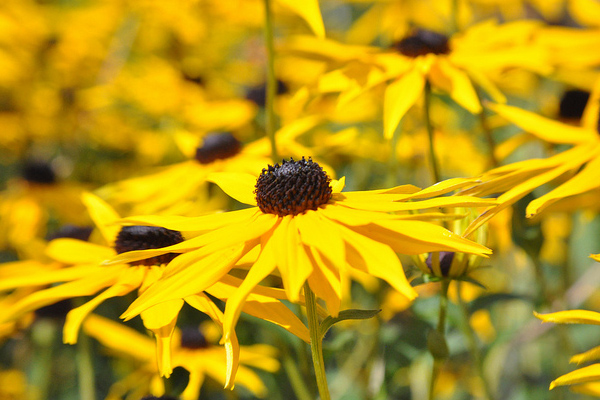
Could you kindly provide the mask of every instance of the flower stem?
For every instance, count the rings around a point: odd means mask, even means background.
[[[319,323],[318,319],[316,298],[307,281],[304,285],[304,292],[306,304],[306,308],[310,337],[311,351],[318,389],[321,399],[322,400],[330,400],[330,396],[326,378],[322,347],[322,342],[319,333]]]
[[[485,108],[483,106],[479,114],[480,124],[485,136],[488,145],[489,163],[491,168],[499,167],[499,162],[495,154],[495,150],[496,146],[495,141],[493,137],[493,133],[492,129],[489,124]],[[483,97],[479,88],[477,88],[476,93],[480,104],[484,103],[483,102]]]
[[[469,322],[469,311],[466,304],[463,299],[461,293],[462,282],[457,282],[458,286],[457,291],[457,297],[463,318],[463,332],[467,338],[469,349],[476,372],[479,378],[484,390],[485,399],[490,400],[494,400],[494,396],[484,374],[483,366],[483,362],[475,334]]]
[[[91,342],[89,338],[85,333],[81,333],[77,345],[77,358],[78,370],[79,392],[79,398],[82,400],[95,400],[95,380],[92,355],[91,350]]]
[[[434,131],[433,126],[431,120],[430,112],[431,104],[431,95],[432,95],[430,82],[427,80],[425,84],[424,95],[425,102],[424,107],[425,119],[426,127],[429,139],[429,144],[430,162],[433,180],[434,180],[434,183],[440,182],[440,171],[437,158],[435,154],[434,139]]]
[[[443,342],[445,347],[445,330],[448,299],[448,290],[450,281],[445,279],[441,281],[440,301],[437,331],[439,337]],[[444,361],[445,360],[441,358],[434,357],[431,375],[429,393],[429,400],[434,400],[434,390],[436,381]]]
[[[276,130],[276,118],[274,108],[277,84],[276,80],[274,62],[275,53],[274,46],[273,19],[271,4],[271,0],[264,0],[265,14],[265,40],[267,59],[266,101],[265,105],[266,125],[266,133],[269,138],[271,145],[271,156],[274,163],[278,162],[279,158],[277,150],[275,134]]]

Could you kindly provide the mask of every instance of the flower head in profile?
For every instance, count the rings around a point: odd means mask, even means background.
[[[170,229],[196,232],[197,236],[178,244],[161,249],[135,251],[121,254],[105,263],[110,265],[158,256],[172,252],[185,253],[172,260],[162,278],[140,296],[122,316],[128,319],[155,305],[181,298],[200,292],[226,277],[242,258],[252,257],[252,263],[241,286],[227,301],[224,318],[224,343],[230,342],[242,307],[249,293],[270,274],[279,276],[287,296],[293,303],[302,301],[302,288],[306,281],[316,295],[325,301],[329,313],[337,317],[340,310],[340,302],[353,272],[366,273],[384,280],[409,300],[417,296],[406,278],[396,253],[417,254],[429,251],[455,251],[483,255],[489,254],[490,250],[430,222],[441,215],[434,210],[441,207],[478,206],[489,204],[490,200],[458,196],[430,198],[470,184],[468,179],[456,179],[443,182],[423,190],[410,185],[375,191],[341,192],[345,180],[332,181],[317,163],[303,158],[297,161],[292,159],[263,169],[259,177],[241,174],[216,174],[211,179],[238,201],[255,207],[237,211],[191,218],[151,216],[126,218],[122,223],[127,224],[160,226]],[[416,215],[421,210],[430,211]]]
[[[502,117],[520,127],[529,134],[550,143],[573,146],[571,148],[545,159],[535,159],[520,161],[493,169],[480,176],[480,183],[462,193],[480,196],[486,196],[496,193],[502,193],[498,198],[498,205],[487,210],[476,219],[466,233],[468,234],[498,213],[516,202],[539,187],[563,176],[572,175],[551,191],[530,202],[526,209],[526,217],[533,217],[556,202],[574,196],[597,192],[600,188],[600,136],[599,132],[600,92],[600,81],[597,81],[581,118],[581,126],[575,126],[550,119],[513,106],[498,104],[489,104],[490,108]]]

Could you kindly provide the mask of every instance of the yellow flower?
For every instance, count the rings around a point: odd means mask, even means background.
[[[311,37],[297,38],[290,42],[286,50],[327,61],[336,68],[321,77],[316,88],[319,93],[341,93],[338,100],[340,107],[370,89],[387,82],[384,99],[384,136],[391,138],[402,117],[420,98],[428,81],[435,88],[447,94],[461,106],[473,113],[481,112],[481,105],[473,84],[479,85],[498,101],[505,101],[504,96],[486,75],[490,72],[510,68],[522,68],[544,74],[551,72],[545,48],[532,45],[533,35],[541,24],[531,21],[521,21],[499,25],[492,21],[485,21],[449,38],[439,33],[421,29],[415,31],[393,45],[393,49],[386,51],[373,47],[344,45],[333,41],[318,41]]]
[[[123,379],[112,386],[109,398],[120,398],[129,391],[160,396],[165,394],[164,384],[156,365],[156,352],[151,338],[121,324],[91,313],[83,325],[83,330],[121,358],[129,358],[142,363],[140,367]],[[208,376],[224,385],[227,367],[227,358],[225,349],[210,342],[203,331],[196,328],[175,329],[172,352],[173,367],[183,367],[190,373],[188,383],[180,398],[184,400],[197,400],[203,383]],[[279,362],[274,358],[277,352],[274,347],[267,345],[253,345],[249,346],[240,346],[240,365],[235,382],[250,390],[255,396],[263,398],[267,396],[267,388],[256,373],[250,367],[258,368],[270,372],[276,372],[279,368]]]
[[[491,208],[477,218],[466,233],[467,235],[499,212],[517,201],[535,189],[570,172],[575,174],[551,191],[529,203],[526,210],[527,217],[532,217],[559,200],[572,196],[588,193],[600,187],[598,176],[600,161],[600,136],[598,132],[598,119],[600,108],[600,81],[598,81],[590,97],[582,118],[581,126],[574,126],[549,119],[516,107],[498,104],[490,104],[489,107],[499,115],[522,128],[527,132],[550,143],[574,145],[570,149],[545,159],[534,159],[517,162],[488,171],[481,176],[481,183],[463,193],[485,196],[495,193],[502,193],[498,198],[498,205]]]
[[[45,270],[31,275],[30,270],[16,271],[1,281],[1,288],[5,290],[13,288],[39,286],[62,282],[62,284],[36,292],[17,301],[9,307],[3,308],[0,314],[0,323],[17,319],[28,312],[65,299],[93,295],[102,289],[106,289],[91,300],[69,312],[64,326],[63,339],[65,343],[76,343],[79,329],[84,319],[99,305],[108,298],[127,295],[137,289],[141,294],[162,276],[165,265],[177,255],[172,253],[140,259],[136,262],[105,266],[101,263],[120,252],[161,247],[181,242],[183,238],[180,232],[159,228],[130,226],[121,228],[114,223],[121,217],[100,199],[86,192],[82,198],[104,241],[103,245],[67,238],[50,241],[46,251],[48,256],[63,265],[62,269],[53,264]],[[156,335],[159,367],[162,374],[168,376],[171,372],[170,342],[179,311],[185,302],[209,316],[217,323],[223,324],[220,312],[208,294],[224,301],[240,286],[241,280],[232,276],[208,286],[205,290],[174,300],[155,305],[142,312],[143,324]],[[308,330],[292,312],[276,299],[285,297],[281,290],[267,288],[256,294],[251,294],[244,311],[259,318],[276,323],[308,342]],[[235,335],[227,345],[229,365],[236,365],[239,348]],[[228,383],[232,385],[235,369],[227,375]]]
[[[144,176],[127,179],[101,188],[96,193],[110,202],[127,208],[128,214],[146,214],[197,215],[202,212],[213,211],[223,207],[223,201],[217,198],[210,199],[208,195],[208,183],[207,178],[210,174],[218,172],[240,172],[253,173],[269,162],[271,152],[268,138],[264,137],[244,145],[230,133],[218,133],[206,135],[198,147],[198,138],[194,135],[180,132],[177,137],[181,151],[190,159],[163,168],[158,172]],[[318,118],[309,117],[292,122],[277,131],[279,153],[295,155],[308,150],[295,140],[305,133],[317,124]]]
[[[598,384],[600,383],[600,363],[596,363],[576,370],[561,376],[550,383],[550,390],[558,386],[586,384],[579,388],[574,388],[574,390],[598,396],[600,396],[600,392]],[[589,324],[600,325],[600,313],[584,310],[569,310],[546,314],[539,314],[534,312],[535,316],[545,322],[550,322],[566,324]],[[600,346],[599,346],[580,354],[576,355],[571,358],[570,362],[579,364],[600,359]],[[600,255],[591,255],[595,260],[600,261]]]
[[[383,279],[410,300],[417,295],[407,281],[396,253],[415,254],[431,251],[451,250],[482,255],[489,254],[490,250],[428,221],[440,217],[440,213],[409,214],[414,211],[442,207],[475,206],[486,204],[486,200],[472,197],[451,197],[429,198],[469,184],[469,179],[448,180],[423,190],[410,185],[384,190],[341,193],[345,179],[330,183],[330,179],[318,164],[304,158],[299,161],[290,160],[264,169],[258,178],[245,174],[216,174],[211,178],[228,194],[243,203],[256,206],[248,209],[192,218],[150,216],[125,219],[124,224],[152,225],[197,232],[197,236],[181,243],[161,249],[134,251],[118,255],[104,264],[111,265],[159,256],[171,252],[183,252],[167,268],[162,278],[140,296],[121,317],[129,319],[150,307],[197,293],[225,278],[240,259],[258,248],[259,252],[255,257],[240,288],[228,299],[225,313],[223,342],[227,344],[233,338],[235,325],[247,296],[263,279],[272,274],[279,274],[288,299],[299,303],[303,286],[306,281],[319,298],[324,300],[330,313],[338,316],[343,289],[353,269]]]

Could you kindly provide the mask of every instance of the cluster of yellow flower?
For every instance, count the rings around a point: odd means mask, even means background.
[[[600,396],[600,363],[566,373],[561,357],[572,351],[573,337],[592,343],[585,330],[557,330],[554,337],[535,318],[558,323],[600,324],[599,313],[575,308],[600,308],[597,290],[600,280],[587,255],[599,252],[595,237],[600,189],[600,3],[595,0],[302,0],[51,1],[13,0],[0,4],[0,305],[1,354],[0,399],[68,399],[75,389],[53,384],[61,379],[51,367],[57,325],[64,343],[77,344],[78,397],[84,400],[152,398],[198,400],[214,380],[240,398],[357,399],[528,398],[565,384],[578,393]],[[91,336],[116,357],[107,384],[93,382],[109,358],[92,352]],[[600,359],[600,346],[571,358],[578,363]],[[310,344],[314,374],[304,346]],[[188,373],[180,386],[180,368]]]

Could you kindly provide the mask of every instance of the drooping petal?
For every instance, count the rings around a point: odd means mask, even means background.
[[[246,173],[222,172],[217,172],[210,174],[206,179],[216,184],[228,195],[241,203],[256,206],[256,196],[254,193],[257,177]]]
[[[278,268],[282,278],[284,288],[291,302],[298,302],[302,286],[312,271],[312,265],[307,257],[299,237],[298,229],[295,220],[297,219],[291,216],[282,217],[282,222],[275,230],[272,239],[275,249],[275,254]]]
[[[570,359],[570,363],[575,363],[579,364],[600,359],[600,346],[591,349],[583,353],[575,355]]]
[[[25,275],[21,276],[8,277],[0,279],[0,291],[2,291],[19,287],[29,287],[54,283],[72,281],[77,280],[98,272],[98,265],[84,265],[82,266],[78,266],[60,269],[49,269],[46,271],[38,271],[34,274],[29,274],[26,270]]]
[[[89,214],[109,246],[112,246],[120,229],[120,227],[114,224],[120,217],[113,208],[108,205],[105,201],[94,195],[86,192],[82,194],[82,202],[86,205]]]
[[[344,264],[346,259],[344,243],[339,234],[336,224],[331,222],[326,218],[322,218],[321,213],[325,210],[336,209],[340,207],[331,207],[329,206],[317,212],[311,210],[302,215],[297,216],[295,219],[300,235],[302,243],[315,248],[319,250],[322,254],[326,254],[329,259],[339,268]]]
[[[340,229],[346,243],[350,246],[347,249],[347,258],[351,267],[367,272],[372,275],[386,281],[395,289],[409,299],[414,299],[417,295],[406,279],[402,266],[397,256],[389,246],[371,239],[347,228]]]
[[[203,291],[219,280],[220,277],[228,272],[243,254],[244,246],[239,245],[209,255],[198,260],[191,260],[188,267],[171,276],[165,276],[141,294],[129,307],[121,317],[128,320],[139,314],[146,309],[162,302],[184,298]],[[187,257],[189,253],[178,257]]]
[[[596,156],[596,158],[592,159],[584,168],[569,180],[550,192],[530,202],[526,210],[527,217],[530,217],[538,213],[556,201],[563,198],[587,192],[600,187],[600,157]]]
[[[79,329],[84,319],[99,305],[106,299],[119,296],[123,296],[139,287],[143,279],[143,273],[138,269],[132,268],[125,271],[119,276],[118,281],[96,297],[84,304],[70,311],[67,315],[63,330],[63,342],[69,344],[75,344],[77,340]]]
[[[185,297],[184,300],[187,303],[198,310],[206,314],[216,323],[222,326],[223,322],[223,313],[216,305],[207,295],[201,292],[194,295]]]
[[[316,36],[322,39],[325,38],[325,29],[321,15],[318,0],[305,0],[300,2],[292,0],[278,0],[279,3],[290,9],[306,21]]]
[[[171,340],[176,323],[178,314],[183,304],[183,300],[179,299],[175,299],[158,304],[147,309],[142,312],[141,316],[145,326],[154,333],[156,340],[156,357],[158,365],[158,369],[161,376],[169,377],[172,372],[171,353]]]
[[[54,260],[62,262],[66,264],[90,264],[98,262],[115,255],[115,251],[109,247],[70,238],[59,238],[51,241],[46,248],[45,253]]]
[[[562,311],[553,313],[545,314],[540,314],[534,311],[534,315],[539,319],[540,319],[544,322],[563,323],[568,324],[591,324],[600,325],[600,313],[592,311],[582,310],[569,310],[567,311]]]
[[[500,104],[489,103],[486,106],[501,116],[520,127],[527,132],[532,134],[543,140],[554,143],[578,144],[598,140],[596,133],[589,129],[569,125],[543,117],[532,112],[512,106]]]
[[[551,382],[550,386],[550,390],[558,386],[570,385],[589,382],[596,381],[600,380],[600,364],[594,364],[589,366],[578,369],[562,376],[558,378]]]
[[[423,92],[425,84],[425,78],[422,72],[417,68],[413,68],[395,81],[388,85],[385,92],[384,101],[384,137],[389,140],[393,137],[394,133],[402,118],[411,106],[415,104]]]
[[[310,249],[311,260],[315,266],[311,274],[308,278],[308,282],[311,288],[318,297],[324,300],[332,317],[338,317],[341,306],[342,289],[341,284],[340,275],[336,267],[332,266],[330,262],[315,249]]]
[[[434,86],[438,87],[449,94],[452,99],[469,111],[474,114],[480,113],[482,108],[475,90],[468,75],[464,72],[456,68],[443,57],[439,57],[432,67],[429,73],[429,78]]]

